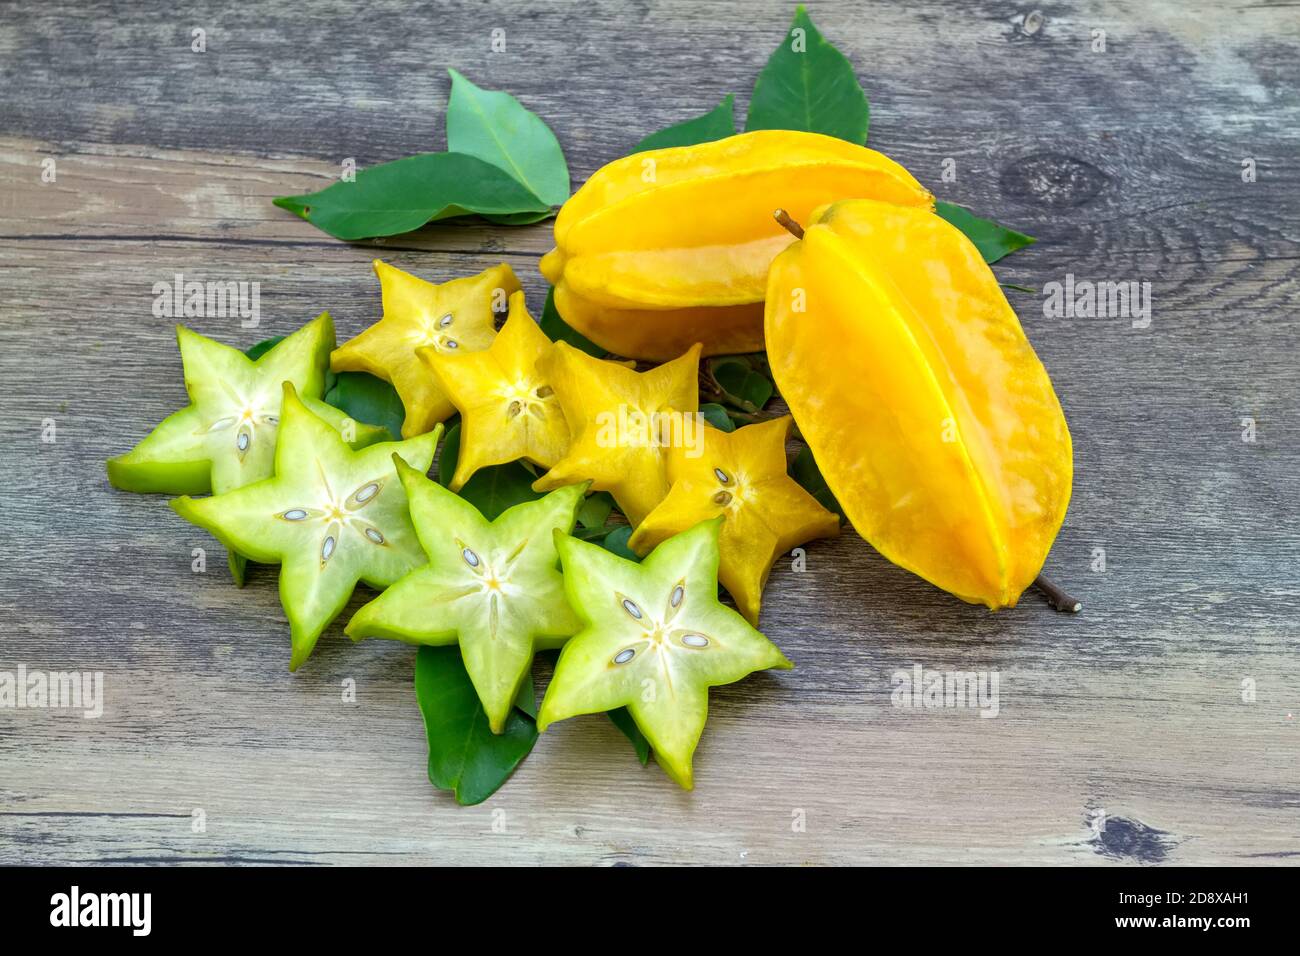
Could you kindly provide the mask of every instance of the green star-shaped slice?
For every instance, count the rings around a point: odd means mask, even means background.
[[[220,494],[272,476],[284,382],[292,383],[304,403],[338,431],[347,433],[354,448],[371,444],[383,437],[384,429],[352,421],[342,412],[321,401],[335,334],[330,314],[324,313],[275,345],[254,362],[242,352],[178,325],[176,332],[184,370],[185,385],[191,404],[169,416],[129,452],[107,461],[108,478],[114,486],[127,491],[175,494]]]
[[[406,492],[393,467],[394,453],[418,470],[429,470],[442,428],[402,442],[383,442],[355,451],[347,446],[336,430],[306,407],[291,383],[285,382],[273,477],[207,498],[180,497],[169,502],[179,515],[213,533],[225,546],[260,562],[282,564],[279,583],[281,601],[290,624],[292,645],[291,671],[301,665],[310,655],[322,631],[343,610],[358,581],[382,590],[424,561],[408,511]]]
[[[133,492],[179,494],[220,494],[272,476],[284,383],[291,382],[309,408],[347,438],[352,447],[364,447],[386,437],[385,428],[357,422],[321,400],[330,353],[336,341],[330,314],[324,313],[285,338],[254,361],[242,352],[178,325],[176,332],[191,404],[167,417],[131,451],[107,461],[107,476],[114,487]],[[237,583],[243,584],[244,559],[231,551],[230,568]]]
[[[493,733],[502,733],[517,694],[528,673],[536,650],[558,647],[582,626],[566,599],[554,534],[566,535],[573,528],[587,485],[569,485],[536,500],[513,506],[490,523],[476,507],[414,469],[398,464],[398,472],[409,499],[411,518],[429,563],[410,573],[356,613],[345,630],[352,638],[381,637],[428,645],[459,644],[464,665],[482,703]]]
[[[666,773],[685,789],[693,788],[692,758],[707,719],[708,688],[737,681],[757,670],[793,667],[779,649],[735,611],[718,602],[719,533],[722,516],[701,523],[664,541],[640,564],[620,558],[599,547],[568,536],[556,536],[568,599],[585,626],[563,648],[537,718],[540,732],[557,720],[626,706]]]

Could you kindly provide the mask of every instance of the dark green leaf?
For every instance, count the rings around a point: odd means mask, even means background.
[[[394,441],[401,438],[401,428],[405,415],[404,407],[395,389],[388,383],[366,372],[341,372],[336,375],[334,384],[324,395],[325,402],[343,411],[352,418],[363,423],[385,427]]]
[[[734,94],[729,94],[713,110],[650,135],[639,142],[631,152],[635,153],[655,149],[699,144],[725,138],[735,134],[734,113]]]
[[[630,560],[639,562],[640,558],[627,546],[633,530],[630,526],[624,525],[615,529],[608,534],[601,543],[604,548],[619,556]]]
[[[843,512],[839,504],[826,482],[816,463],[810,448],[805,445],[797,455],[791,465],[790,470],[791,477],[817,500],[824,508],[840,516],[843,522]]]
[[[259,342],[247,349],[245,353],[250,360],[257,361],[263,355],[282,341],[286,336],[275,336]]]
[[[1034,238],[999,225],[995,222],[975,216],[967,207],[944,201],[936,201],[936,213],[964,233],[976,246],[986,262],[990,264],[1019,249],[1035,242]]]
[[[736,426],[734,422],[728,415],[722,405],[714,403],[700,404],[699,411],[708,424],[724,432],[731,432],[735,430]]]
[[[525,680],[502,735],[492,734],[477,694],[464,667],[459,646],[423,646],[418,649],[415,671],[416,696],[424,720],[429,750],[428,774],[435,787],[453,792],[459,805],[475,805],[485,800],[501,786],[534,745],[537,739],[535,693],[531,676]]]
[[[774,392],[774,385],[768,377],[756,369],[746,357],[728,356],[709,360],[710,374],[724,394],[724,401],[746,411],[756,411],[762,409]]]
[[[554,289],[550,288],[548,292],[540,322],[540,329],[553,341],[563,341],[585,353],[597,357],[603,357],[607,351],[588,340],[565,322],[554,305]]]
[[[533,491],[531,486],[536,477],[518,462],[480,468],[457,493],[464,499],[477,507],[488,520],[494,520],[507,509],[515,505],[540,498],[542,493]],[[446,433],[439,459],[439,482],[447,486],[454,473],[458,456],[460,424],[456,423]]]
[[[603,527],[614,507],[615,501],[608,492],[597,492],[588,496],[578,511],[577,522],[582,528],[595,529]]]
[[[1031,294],[1038,294],[1039,290],[1031,287],[1012,283],[999,283],[1004,288],[1008,288],[1013,290]]]
[[[560,205],[568,199],[570,186],[569,172],[561,147],[552,131],[538,116],[521,105],[517,99],[508,93],[482,89],[451,68],[452,84],[446,118],[448,148],[451,152],[467,154],[487,162],[506,172],[532,194],[551,206]]]
[[[869,104],[848,59],[820,35],[801,4],[797,8],[789,35],[770,57],[755,85],[745,127],[746,131],[765,129],[790,129],[831,135],[857,144],[866,143],[869,122]]]
[[[460,153],[424,153],[358,171],[354,182],[340,181],[316,193],[276,198],[274,204],[297,214],[338,239],[351,240],[405,233],[434,220],[473,213],[489,214],[549,213],[550,207],[504,171],[480,158]]]
[[[643,766],[648,763],[651,751],[650,744],[639,729],[627,708],[623,707],[607,712],[607,715],[617,728],[625,734],[634,746],[638,759]]]

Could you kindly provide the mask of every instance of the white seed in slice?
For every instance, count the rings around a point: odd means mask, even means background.
[[[470,566],[476,568],[480,566],[480,558],[474,551],[467,547],[462,549],[462,559]]]
[[[715,467],[714,470],[715,475],[720,482],[724,484],[729,484],[731,480],[730,476],[724,471],[721,468]]]
[[[635,650],[630,648],[629,648],[622,651],[613,658],[613,662],[616,664],[624,664],[632,660],[635,655]]]
[[[695,648],[700,648],[708,646],[709,642],[707,638],[699,634],[691,633],[683,636],[681,640],[684,645]]]
[[[368,526],[364,531],[365,536],[371,541],[376,544],[383,544],[385,541],[384,536],[376,529]]]
[[[368,501],[375,496],[379,490],[379,483],[371,482],[357,491],[354,497],[358,503],[363,503]]]
[[[264,418],[264,422],[269,425],[278,426],[279,422],[278,416],[270,415],[265,415]]]
[[[635,619],[640,620],[643,618],[643,613],[636,603],[629,599],[625,598],[621,601],[624,610]]]
[[[329,535],[324,540],[321,551],[321,557],[322,563],[327,562],[335,551],[336,541],[333,535]]]
[[[684,597],[684,587],[679,584],[673,590],[670,597],[670,605],[675,608],[680,605]]]
[[[453,339],[447,339],[444,344],[445,348],[454,350],[459,348],[459,345],[457,341]]]
[[[280,517],[285,520],[292,521],[300,521],[305,519],[308,515],[306,511],[302,509],[292,509],[282,513]]]
[[[246,432],[241,431],[238,435],[236,441],[236,446],[240,452],[246,452],[251,442],[250,435]]]
[[[453,320],[453,314],[448,313],[439,320],[438,327],[441,328],[445,328],[451,325]]]

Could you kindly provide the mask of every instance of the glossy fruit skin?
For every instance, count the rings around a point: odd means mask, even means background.
[[[868,201],[844,201],[816,211],[803,238],[775,259],[769,277],[765,327],[772,372],[831,489],[857,531],[890,560],[967,601],[994,609],[1012,605],[1039,573],[1067,509],[1072,481],[1072,448],[1064,414],[1047,375],[992,273],[974,246],[960,231],[930,212]]]
[[[933,197],[901,166],[878,152],[830,137],[806,132],[763,130],[698,145],[648,151],[619,159],[598,170],[562,207],[554,226],[556,247],[541,262],[541,271],[555,287],[555,303],[564,320],[602,347],[617,354],[645,360],[668,360],[701,341],[706,355],[761,351],[765,279],[772,258],[794,240],[771,217],[778,203],[797,219],[808,217],[816,206],[844,197],[864,197],[927,209],[933,208]]]

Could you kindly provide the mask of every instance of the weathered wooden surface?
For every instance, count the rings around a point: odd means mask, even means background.
[[[578,182],[647,133],[747,90],[792,13],[788,2],[462,3],[174,5],[22,2],[0,9],[0,351],[4,361],[0,472],[0,669],[104,671],[108,703],[99,720],[51,710],[0,710],[0,862],[1132,863],[1292,863],[1300,858],[1300,730],[1297,310],[1300,306],[1300,17],[1287,5],[1054,3],[1036,34],[1023,36],[1004,3],[814,3],[813,18],[854,61],[873,101],[871,143],[908,165],[931,188],[1043,239],[997,268],[1004,281],[1033,286],[1076,277],[1153,283],[1150,328],[1120,318],[1045,319],[1040,295],[1008,292],[1060,392],[1076,444],[1075,498],[1047,568],[1085,601],[1080,617],[1057,616],[1030,593],[1016,610],[995,615],[962,604],[887,564],[854,535],[810,546],[806,573],[778,565],[765,601],[763,628],[799,666],[716,691],[692,794],[636,763],[626,742],[600,717],[557,724],[504,789],[480,808],[463,809],[429,788],[408,647],[378,641],[352,647],[337,624],[299,675],[287,674],[288,638],[269,569],[233,590],[216,545],[153,498],[110,490],[101,466],[184,400],[170,322],[152,317],[152,284],[172,277],[260,281],[263,328],[243,331],[234,319],[198,320],[198,330],[241,345],[288,330],[326,307],[349,336],[377,317],[372,256],[437,279],[509,260],[539,306],[548,229],[451,225],[371,246],[339,244],[269,204],[272,196],[321,186],[346,156],[370,164],[440,145],[447,65],[519,96],[556,128]],[[891,673],[917,665],[1000,674],[1000,716],[891,706]],[[190,572],[193,547],[209,548],[209,572]],[[190,53],[190,28],[207,29],[208,53]],[[489,53],[491,28],[506,29],[507,52]],[[41,160],[57,161],[57,182],[41,184]],[[340,701],[345,678],[357,680],[357,704]],[[1242,442],[1242,417],[1257,420],[1257,441]],[[944,158],[957,160],[957,182],[940,181]],[[1242,183],[1244,158],[1257,161],[1258,182]],[[1093,29],[1106,30],[1107,52],[1091,51]],[[41,443],[43,420],[56,421],[56,443]],[[206,833],[192,832],[193,810],[206,812]]]

